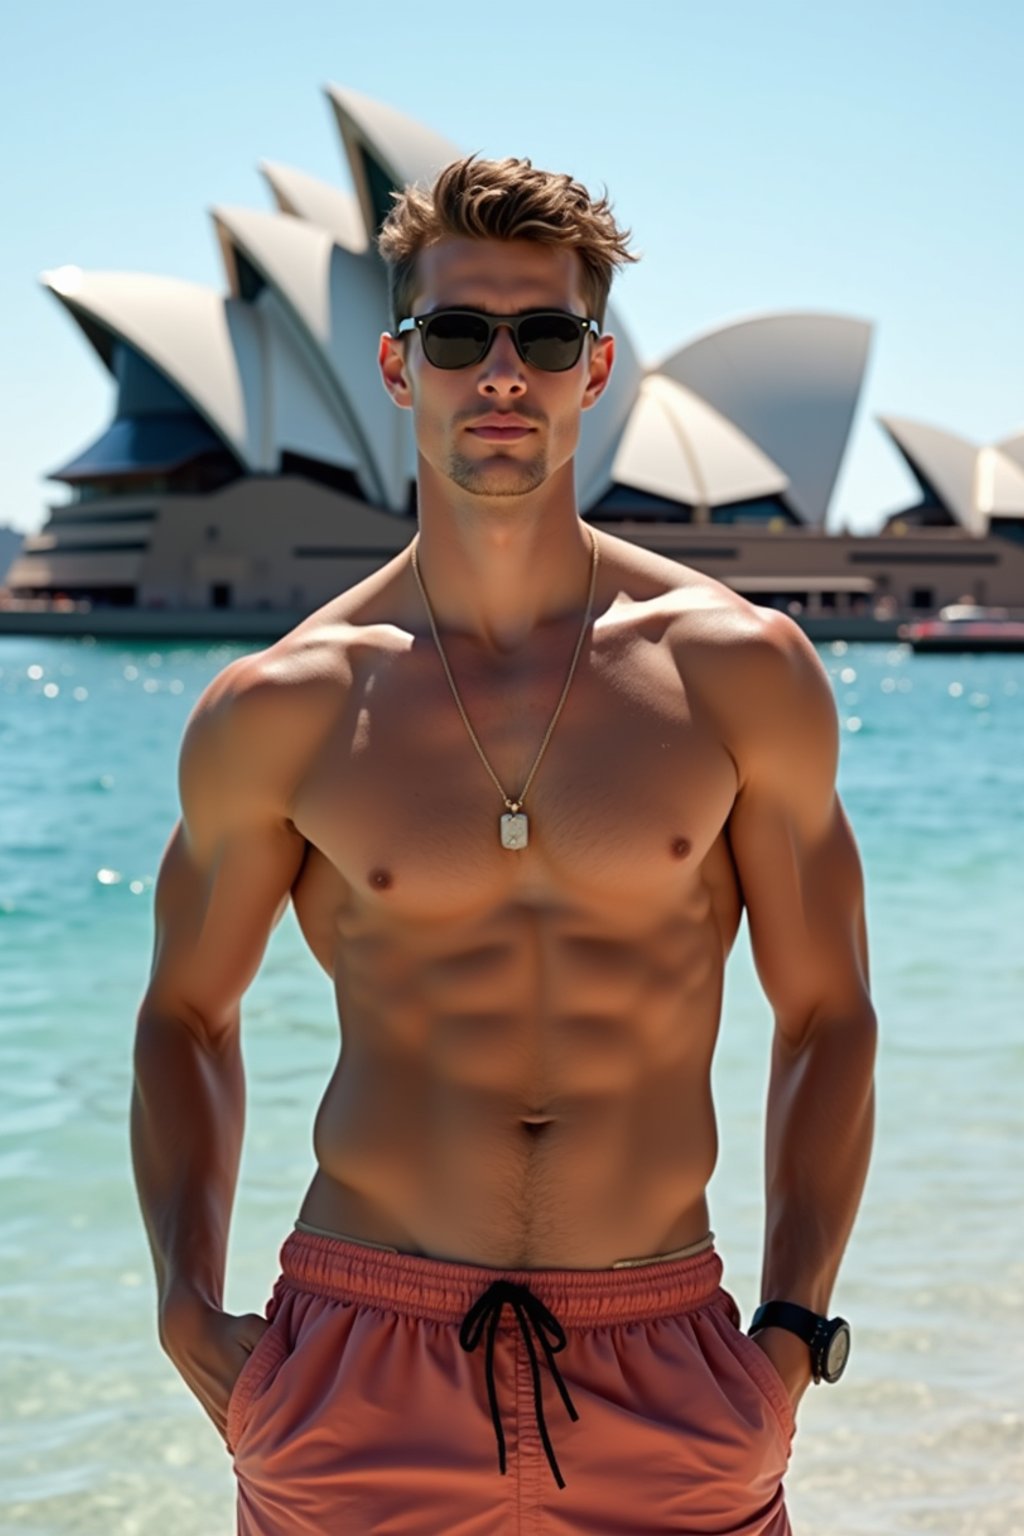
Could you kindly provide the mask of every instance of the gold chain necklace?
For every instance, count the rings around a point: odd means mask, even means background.
[[[522,808],[526,795],[565,703],[573,678],[592,611],[599,557],[597,541],[591,528],[587,528],[591,543],[591,573],[587,606],[569,671],[561,696],[522,789],[516,799],[509,797],[490,764],[465,710],[441,642],[433,612],[420,574],[417,557],[418,533],[411,552],[412,568],[425,606],[434,640],[453,696],[466,729],[487,771],[502,797],[507,810],[500,818],[500,837],[502,848],[519,851],[527,846],[529,831],[528,819]]]

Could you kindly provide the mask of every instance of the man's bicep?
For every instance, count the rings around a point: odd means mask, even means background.
[[[748,793],[748,804],[737,803],[730,821],[730,840],[747,910],[753,958],[763,988],[783,1032],[795,1039],[819,1016],[840,1018],[869,1006],[863,875],[854,838],[838,795],[826,827],[811,838],[802,833],[800,819],[784,806],[761,803]]]
[[[743,781],[728,824],[729,838],[746,905],[755,967],[781,1030],[795,1040],[818,1017],[842,1018],[869,1008],[863,871],[854,836],[836,788],[839,735],[836,710],[828,677],[808,641],[785,634],[761,697],[763,712],[746,742]]]
[[[254,701],[242,701],[251,718],[240,720],[231,705],[199,710],[190,720],[182,745],[179,778],[182,813],[166,846],[156,884],[154,953],[144,1008],[175,1013],[214,1035],[235,1028],[239,1001],[254,977],[305,855],[306,843],[283,814],[270,785],[262,783],[251,736],[262,728],[253,716]]]

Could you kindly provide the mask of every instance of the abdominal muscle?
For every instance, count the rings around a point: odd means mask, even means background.
[[[313,1139],[318,1168],[299,1212],[300,1222],[323,1231],[438,1259],[506,1268],[602,1268],[697,1243],[709,1230],[705,1192],[718,1152],[709,1070],[720,1010],[723,961],[719,931],[710,923],[638,942],[546,943],[543,983],[523,934],[506,934],[507,943],[486,944],[467,984],[450,982],[460,957],[413,956],[400,944],[349,945],[336,983],[344,1046],[316,1116]]]

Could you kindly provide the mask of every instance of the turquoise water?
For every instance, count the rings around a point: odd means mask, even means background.
[[[1024,656],[915,657],[905,647],[821,646],[843,722],[840,786],[866,868],[873,993],[882,1027],[877,1144],[867,1192],[833,1302],[854,1324],[854,1353],[844,1382],[805,1396],[788,1487],[797,1536],[898,1536],[926,1531],[975,1536],[1024,1530],[1024,1112]],[[149,1256],[131,1182],[127,1123],[134,1016],[149,973],[153,877],[176,817],[177,749],[188,712],[205,683],[245,646],[161,646],[3,638],[0,642],[0,1474],[3,1531],[201,1536],[234,1530],[231,1465],[212,1428],[158,1348]],[[277,1253],[313,1171],[311,1118],[338,1054],[333,997],[289,913],[276,931],[242,1012],[249,1090],[248,1130],[232,1237],[226,1304],[234,1312],[262,1310],[276,1272]],[[760,1141],[771,1017],[752,968],[745,925],[730,963],[715,1079],[723,1152],[710,1193],[728,1283],[748,1316],[756,1300],[761,1232]]]

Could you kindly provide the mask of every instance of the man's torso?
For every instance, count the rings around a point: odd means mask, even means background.
[[[309,846],[290,894],[309,948],[335,984],[343,1048],[316,1117],[314,1142],[319,1168],[299,1213],[311,1225],[427,1255],[502,1267],[599,1267],[695,1242],[709,1227],[704,1194],[718,1150],[710,1081],[725,965],[744,907],[726,829],[739,784],[734,729],[742,701],[744,645],[758,638],[756,610],[709,578],[605,536],[595,622],[565,706],[525,801],[531,837],[524,851],[502,849],[498,822],[504,807],[459,717],[429,631],[411,632],[394,619],[398,562],[325,607],[252,663],[274,682],[266,729],[282,733],[274,755],[288,764],[287,817]],[[518,796],[560,695],[578,632],[578,615],[542,627],[513,655],[488,654],[468,637],[442,636],[461,697],[494,771],[510,796]]]

